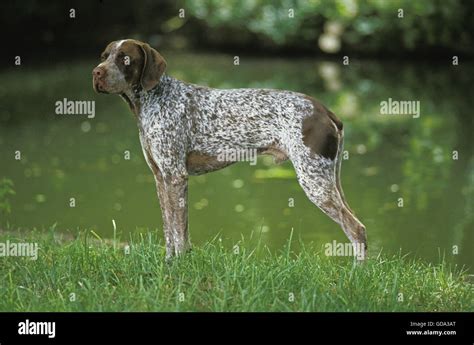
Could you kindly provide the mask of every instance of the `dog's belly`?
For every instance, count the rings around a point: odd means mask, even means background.
[[[219,170],[235,163],[238,160],[226,160],[224,155],[221,154],[215,155],[206,154],[194,151],[187,154],[186,165],[187,170],[190,175],[199,175]],[[279,164],[288,159],[287,154],[282,150],[274,145],[271,145],[265,148],[256,149],[254,154],[265,154],[272,155],[276,164]]]
[[[226,167],[236,162],[233,161],[225,161],[221,160],[218,156],[213,156],[201,153],[195,151],[191,152],[187,155],[186,166],[188,173],[192,175],[198,175],[203,174],[221,169]]]

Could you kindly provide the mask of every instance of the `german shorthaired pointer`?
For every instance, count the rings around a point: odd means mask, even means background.
[[[187,216],[187,206],[188,176],[202,174],[223,168],[235,162],[218,159],[223,150],[254,150],[259,153],[273,155],[277,163],[290,159],[296,171],[298,181],[310,200],[332,219],[339,224],[356,249],[363,248],[357,254],[358,258],[365,258],[366,248],[366,234],[364,225],[357,219],[345,200],[340,183],[340,169],[343,144],[343,125],[331,111],[314,99],[303,94],[290,91],[262,89],[215,89],[183,82],[164,74],[166,63],[163,57],[146,43],[130,39],[111,42],[100,57],[102,61],[93,71],[93,88],[100,93],[119,94],[128,104],[137,119],[140,140],[145,158],[154,175],[163,218],[167,258],[183,253],[190,247]]]

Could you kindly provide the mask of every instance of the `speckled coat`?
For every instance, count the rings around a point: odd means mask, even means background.
[[[365,258],[366,240],[365,227],[355,216],[345,200],[341,187],[339,174],[343,144],[343,125],[334,114],[313,98],[300,93],[282,90],[256,89],[214,89],[184,82],[164,74],[164,58],[147,45],[137,41],[127,40],[113,44],[105,63],[96,67],[103,69],[102,75],[94,76],[94,87],[100,91],[117,90],[120,83],[130,85],[118,91],[128,103],[136,116],[141,144],[147,162],[154,175],[163,216],[164,230],[168,257],[185,252],[190,246],[187,221],[187,176],[218,170],[235,162],[217,159],[223,150],[254,150],[259,153],[274,155],[276,163],[290,159],[295,169],[299,183],[310,200],[342,227],[349,239],[355,244],[363,244],[364,253],[359,253],[358,258]],[[137,54],[137,60],[144,59],[141,74],[134,84],[133,77],[127,82],[126,69],[122,71],[116,59],[122,49],[132,55],[133,50],[129,43],[142,47],[142,54]],[[151,86],[145,87],[143,81],[150,60],[156,65],[159,72]]]

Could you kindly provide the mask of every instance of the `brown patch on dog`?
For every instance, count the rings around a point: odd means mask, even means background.
[[[302,128],[303,140],[304,144],[311,149],[313,153],[321,155],[326,158],[334,160],[336,158],[339,141],[339,135],[338,131],[342,130],[343,126],[342,122],[330,111],[320,103],[311,97],[307,97],[313,104],[313,114],[304,119]]]
[[[131,85],[138,85],[140,81],[142,71],[145,58],[141,50],[137,41],[131,40],[127,40],[122,43],[115,59],[116,64],[124,76],[126,81]]]
[[[148,44],[136,41],[133,42],[141,48],[144,55],[143,60],[143,65],[140,82],[144,90],[149,91],[159,83],[160,79],[164,72],[166,68],[167,64],[165,60],[155,49],[151,48]]]

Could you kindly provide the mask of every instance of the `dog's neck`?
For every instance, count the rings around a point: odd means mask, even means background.
[[[139,119],[143,104],[147,103],[151,99],[155,97],[160,95],[167,86],[173,79],[173,78],[163,74],[161,78],[159,83],[152,89],[147,91],[143,89],[141,85],[135,85],[130,89],[120,94],[121,97],[126,101],[134,115]]]
[[[147,92],[147,91],[143,90],[141,86],[137,85],[138,86],[134,86],[130,89],[120,94],[120,95],[126,102],[129,106],[132,112],[135,116],[137,118],[139,117],[143,100]]]

